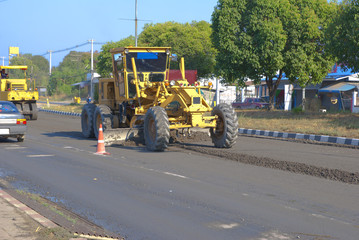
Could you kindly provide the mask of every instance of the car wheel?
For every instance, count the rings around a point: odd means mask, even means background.
[[[25,135],[19,135],[17,138],[18,143],[19,142],[23,142],[25,139]]]

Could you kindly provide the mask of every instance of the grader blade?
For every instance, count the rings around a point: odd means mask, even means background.
[[[139,129],[137,128],[117,128],[115,129],[106,129],[103,134],[104,138],[105,146],[108,146],[125,141],[131,140],[140,139]]]

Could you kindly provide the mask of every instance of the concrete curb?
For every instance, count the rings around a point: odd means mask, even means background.
[[[258,130],[239,128],[238,131],[241,134],[255,135],[271,137],[278,138],[287,138],[296,139],[311,140],[321,142],[340,144],[348,145],[359,146],[359,139],[351,138],[339,137],[335,137],[323,135],[304,134],[298,133],[291,133],[274,131],[262,130]]]
[[[6,192],[0,189],[0,197],[4,199],[8,202],[13,206],[18,209],[24,212],[29,216],[40,224],[44,227],[49,228],[54,228],[59,226],[55,224],[55,223],[46,218],[27,206],[22,203],[14,198]]]

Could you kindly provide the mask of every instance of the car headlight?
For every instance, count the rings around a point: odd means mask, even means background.
[[[171,80],[170,82],[170,86],[174,86],[175,84],[175,80]]]

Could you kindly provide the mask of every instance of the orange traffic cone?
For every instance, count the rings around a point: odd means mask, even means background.
[[[94,154],[101,155],[110,155],[110,153],[107,153],[105,150],[104,139],[103,134],[103,130],[102,125],[100,122],[99,131],[98,137],[97,152]]]

